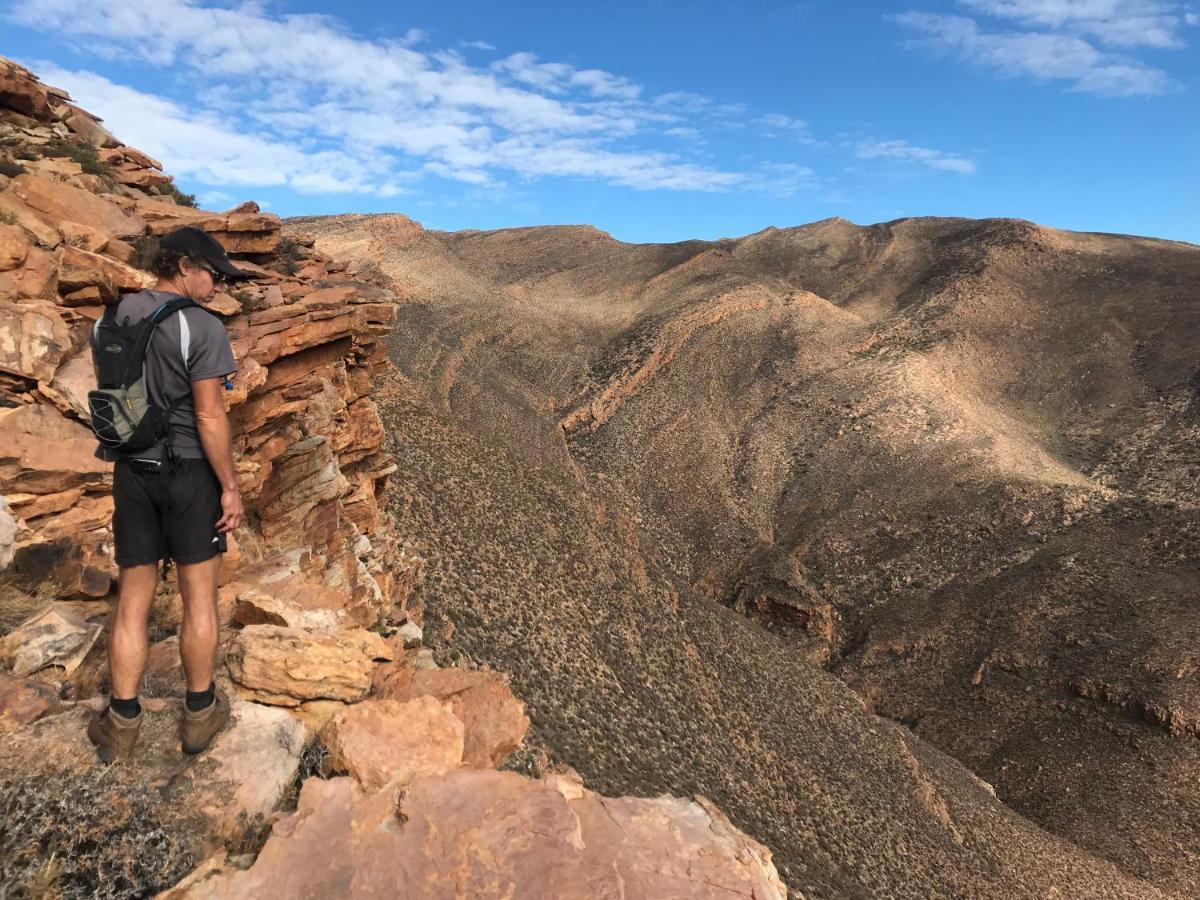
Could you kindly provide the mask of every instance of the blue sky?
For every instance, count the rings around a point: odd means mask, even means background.
[[[1200,243],[1200,3],[1165,0],[920,0],[896,3],[611,1],[605,4],[441,2],[315,4],[307,2],[212,3],[198,0],[21,0],[5,4],[1,48],[104,118],[117,137],[158,157],[180,186],[216,209],[253,197],[281,215],[396,210],[442,230],[587,222],[630,242],[726,237],[838,215],[864,225],[909,215],[1015,216],[1062,228],[1142,234]]]

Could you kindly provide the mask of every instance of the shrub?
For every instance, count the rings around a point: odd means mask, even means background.
[[[293,275],[300,269],[300,261],[307,257],[303,247],[290,237],[285,236],[280,241],[276,249],[277,265],[288,275]]]
[[[169,807],[160,791],[122,772],[98,767],[83,777],[44,773],[34,778],[12,773],[0,781],[0,896],[40,896],[113,898],[152,895],[178,882],[198,861],[192,836],[201,823],[182,829],[168,818]]]
[[[26,169],[18,163],[12,160],[4,159],[0,159],[0,174],[12,178],[25,173]]]
[[[168,182],[158,186],[158,194],[172,198],[179,205],[195,208],[197,203],[195,194],[189,194],[182,191],[172,182]]]
[[[108,163],[99,158],[96,148],[89,144],[63,140],[59,140],[46,146],[43,151],[44,155],[50,157],[64,157],[72,160],[79,164],[84,173],[98,176],[112,183],[112,171]]]

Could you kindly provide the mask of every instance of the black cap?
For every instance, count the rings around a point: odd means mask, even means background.
[[[183,254],[198,255],[228,279],[245,279],[252,276],[236,268],[231,263],[223,246],[209,234],[193,226],[185,226],[173,230],[160,238],[159,246]]]

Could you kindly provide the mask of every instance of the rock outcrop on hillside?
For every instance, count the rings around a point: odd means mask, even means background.
[[[1197,462],[1200,247],[1137,237],[1062,232],[1015,220],[908,219],[863,228],[839,219],[713,242],[631,246],[586,226],[441,233],[397,215],[291,219],[320,249],[381,268],[407,297],[391,339],[402,390],[381,403],[388,432],[408,464],[394,486],[399,527],[420,535],[429,566],[419,595],[435,649],[507,670],[531,710],[535,734],[604,790],[705,790],[737,824],[771,847],[789,883],[814,896],[1040,896],[1047,890],[1092,897],[1096,884],[1067,886],[1067,872],[1100,859],[1183,897],[1200,894],[1200,855],[1189,838],[1200,819],[1194,597],[1200,574]],[[956,770],[931,744],[992,785],[1011,819],[964,831],[965,812],[993,808],[978,783],[942,781]],[[1014,859],[1033,822],[1062,840],[1041,845],[1047,881],[1028,880]],[[1112,880],[1112,890],[1129,897],[1149,888]]]
[[[499,673],[437,668],[422,643],[418,609],[409,603],[424,563],[394,529],[382,505],[394,465],[375,398],[397,297],[367,269],[357,277],[302,236],[282,237],[279,218],[249,203],[221,213],[195,209],[149,156],[122,144],[66,95],[0,57],[0,617],[0,896],[148,897],[179,882],[183,896],[326,896],[314,884],[359,897],[446,896],[524,896],[549,898],[631,886],[646,896],[740,896],[770,900],[787,896],[766,848],[737,831],[708,801],[605,799],[565,773],[540,782],[493,770],[523,743],[529,722]],[[115,597],[111,531],[111,466],[94,458],[95,441],[85,424],[92,377],[88,334],[107,303],[153,282],[139,264],[149,239],[186,223],[212,234],[253,279],[210,303],[229,333],[239,368],[228,400],[246,517],[221,568],[219,684],[233,695],[233,722],[194,760],[178,752],[180,600],[171,583],[163,585],[154,610],[141,739],[133,761],[103,770],[85,736],[86,716],[103,705],[106,672],[102,637]],[[476,854],[482,838],[492,853],[482,865]]]

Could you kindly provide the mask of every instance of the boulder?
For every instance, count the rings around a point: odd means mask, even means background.
[[[788,896],[768,849],[734,827],[714,805],[701,797],[693,801],[668,797],[610,799],[587,790],[576,780],[556,775],[536,782],[510,772],[460,770],[416,779],[403,794],[393,788],[366,794],[352,779],[306,780],[295,813],[277,824],[253,866],[244,871],[212,864],[170,899],[353,897],[363,900],[408,896],[432,899],[520,897],[526,900],[591,900],[598,897],[782,900]]]
[[[38,719],[45,715],[57,706],[56,694],[51,686],[37,682],[32,682],[0,672],[0,736]]]
[[[0,272],[0,299],[7,298],[11,300],[30,299],[47,299],[53,297],[57,282],[57,268],[54,256],[50,253],[38,248],[30,248],[21,266],[4,272]]]
[[[15,676],[26,676],[50,666],[62,667],[68,676],[77,668],[89,651],[102,630],[101,624],[89,624],[68,613],[51,607],[28,621],[0,640],[0,660],[6,660]]]
[[[403,679],[379,685],[378,696],[400,699],[432,697],[446,703],[465,728],[464,764],[471,767],[488,768],[499,766],[509,754],[522,744],[530,723],[525,714],[523,703],[512,694],[505,676],[496,672],[455,668],[416,670],[405,684]]]
[[[96,439],[90,430],[81,424],[64,417],[51,407],[39,403],[0,411],[0,492],[50,494],[76,487],[100,488],[109,483],[109,464],[95,457]]]
[[[69,512],[64,516],[53,516],[35,523],[38,532],[18,544],[12,565],[13,570],[27,577],[45,581],[56,586],[58,596],[67,597],[84,596],[97,598],[106,596],[117,574],[112,558],[111,535],[106,527],[72,530],[73,519]],[[111,517],[111,500],[106,508],[98,503],[88,503],[85,512],[90,515],[97,510],[106,521]],[[50,534],[42,533],[41,528],[48,528]]]
[[[7,271],[18,267],[23,263],[29,250],[29,241],[25,230],[16,225],[0,224],[0,271]]]
[[[331,632],[337,630],[342,621],[336,610],[324,609],[305,609],[296,604],[259,589],[251,588],[239,594],[234,605],[232,618],[235,623],[243,626],[261,624],[281,626],[316,632]]]
[[[132,292],[154,285],[153,277],[116,260],[103,255],[86,251],[65,243],[59,250],[59,285],[67,291],[75,291],[89,286],[96,287],[102,300],[107,303],[116,300],[122,292]],[[84,304],[94,303],[94,299],[90,298]]]
[[[378,635],[363,629],[349,629],[333,633],[311,633],[295,628],[265,624],[248,626],[238,633],[227,655],[227,663],[232,680],[246,691],[248,698],[275,705],[294,707],[306,700],[325,699],[352,701],[362,699],[370,689],[372,672],[376,660],[390,660],[394,653]]]
[[[31,163],[26,167],[38,175],[47,176],[55,176],[60,179],[68,179],[83,175],[83,169],[79,163],[67,157],[45,157]]]
[[[81,110],[77,110],[67,116],[64,120],[69,128],[88,143],[96,147],[101,147],[116,143],[116,138],[93,117]]]
[[[53,394],[52,401],[63,413],[73,413],[86,422],[89,415],[87,395],[96,386],[96,380],[90,347],[85,348],[61,364],[56,371],[49,387]]]
[[[4,193],[12,193],[28,207],[50,223],[69,221],[93,228],[111,237],[123,238],[139,236],[146,228],[144,220],[95,194],[72,185],[26,173],[15,178]]]
[[[406,787],[417,776],[441,774],[458,767],[463,760],[464,732],[462,723],[446,705],[431,697],[421,697],[409,701],[369,699],[348,707],[334,715],[320,732],[318,740],[329,750],[322,763],[325,774],[350,774],[365,790],[375,791],[389,784]]]
[[[52,250],[62,239],[58,228],[45,220],[22,202],[16,195],[5,189],[0,194],[0,215],[13,221],[42,246]]]
[[[39,381],[48,381],[52,379],[65,353],[69,351],[71,344],[71,334],[56,305],[43,301],[11,302],[0,300],[0,371]],[[0,448],[5,440],[0,437]]]
[[[184,791],[200,800],[198,808],[214,821],[223,821],[228,824],[213,837],[225,837],[236,825],[238,816],[265,817],[276,808],[296,773],[307,736],[304,727],[283,710],[257,704],[231,700],[231,724],[215,738],[210,748],[203,756],[203,765],[188,770]]]
[[[135,148],[123,145],[107,149],[99,150],[98,155],[102,161],[115,164],[129,163],[140,168],[151,168],[162,171],[163,165],[156,159]]]
[[[49,95],[45,87],[27,73],[11,64],[0,64],[0,106],[9,108],[35,119],[46,119],[49,114]]]
[[[68,221],[58,223],[59,229],[66,241],[70,244],[88,252],[97,253],[103,250],[111,240],[110,236],[99,230],[90,226]]]

